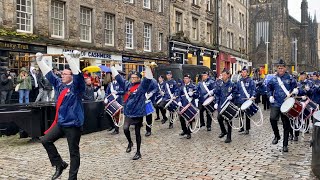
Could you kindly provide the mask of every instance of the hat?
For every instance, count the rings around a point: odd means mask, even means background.
[[[186,77],[191,78],[190,74],[185,74],[184,77]]]
[[[126,75],[126,73],[120,70],[118,70],[118,73],[121,75]]]
[[[317,71],[315,71],[315,73],[314,71],[312,75],[314,76],[318,76],[319,75]]]
[[[132,71],[131,75],[135,75],[139,77],[140,79],[142,77],[140,73],[137,71]]]
[[[210,74],[206,71],[205,70],[202,74],[202,75],[206,74],[204,75],[208,75]]]
[[[294,72],[293,70],[292,75],[297,76],[298,76],[298,74],[295,70]]]
[[[245,65],[242,69],[243,72],[245,70],[248,71],[247,67]]]
[[[159,78],[162,77],[160,78],[164,79],[164,76],[162,75],[160,75]]]
[[[300,75],[306,75],[306,73],[307,72],[304,71],[300,72]]]
[[[27,72],[26,68],[24,67],[23,67],[19,70],[22,72],[23,71]]]
[[[172,72],[170,71],[166,71],[166,74],[171,74],[172,76]]]
[[[286,64],[284,60],[283,59],[279,59],[277,65],[278,66],[286,66]]]

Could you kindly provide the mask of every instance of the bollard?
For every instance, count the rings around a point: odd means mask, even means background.
[[[312,141],[312,158],[311,167],[314,174],[319,178],[320,178],[320,111],[318,111],[313,114],[314,119],[314,123]]]

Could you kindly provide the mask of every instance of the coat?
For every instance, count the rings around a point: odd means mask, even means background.
[[[149,86],[147,93],[152,93],[154,94],[150,97],[149,101],[150,99],[152,103],[155,104],[155,100],[157,95],[159,91],[159,88],[156,80],[154,79],[153,78]]]
[[[189,84],[182,84],[182,85],[179,89],[178,94],[178,98],[176,100],[177,102],[181,102],[182,106],[184,107],[190,103],[196,107],[195,100],[196,99],[198,98],[197,87],[196,85],[190,82]],[[187,95],[191,98],[188,100],[186,93],[185,95],[185,91],[186,92],[193,92],[193,95],[191,96]],[[192,101],[189,101],[190,99]]]
[[[315,80],[317,81],[313,81],[313,85],[311,89],[311,94],[312,94],[310,98],[311,98],[311,100],[320,105],[320,80]]]
[[[312,90],[311,88],[313,87],[313,85],[312,81],[306,79],[303,81],[299,81],[297,84],[298,89],[299,91],[298,96],[306,96],[311,97],[312,95]],[[307,86],[309,86],[310,87],[310,90],[308,91],[304,88]]]
[[[245,78],[241,78],[236,84],[237,91],[236,94],[236,104],[240,104],[241,106],[245,101],[249,100],[247,98],[255,97],[256,95],[256,85],[254,81],[249,77]],[[245,90],[246,89],[249,96],[250,97],[247,97],[242,87],[241,82],[243,82],[244,86]]]
[[[220,84],[217,89],[216,92],[216,104],[218,104],[218,112],[220,112],[223,104],[227,99],[228,96],[231,95],[233,96],[233,100],[232,98],[231,102],[235,102],[236,94],[237,90],[236,89],[236,85],[229,79],[228,81],[221,83]]]
[[[167,101],[171,99],[168,88],[167,87],[169,86],[170,91],[173,96],[177,96],[178,87],[177,82],[173,79],[170,80],[165,82],[164,86],[165,92],[163,99],[165,101]]]
[[[13,90],[13,78],[11,75],[12,78],[12,79],[8,79],[8,78],[10,75],[11,74],[5,74],[7,73],[3,74],[2,74],[0,78],[0,91],[9,91]]]
[[[17,83],[20,83],[19,90],[30,90],[32,89],[31,78],[29,75],[28,76],[27,74],[25,79],[22,79],[20,75],[17,77]]]
[[[203,81],[198,83],[197,91],[199,94],[199,103],[201,103],[201,104],[209,97],[208,93],[204,87],[204,82],[208,88],[209,91],[213,90],[214,95],[217,88],[217,86],[216,82],[209,78],[207,80],[203,82]]]
[[[105,93],[105,97],[106,97],[111,94],[111,86],[112,86],[114,91],[117,91],[117,99],[116,99],[119,104],[123,104],[123,96],[125,93],[123,89],[124,88],[121,88],[119,84],[116,80],[111,82],[110,82],[107,87],[107,89]]]

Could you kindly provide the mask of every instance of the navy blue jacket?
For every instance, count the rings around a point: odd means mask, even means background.
[[[312,94],[310,98],[311,98],[311,100],[320,105],[320,80],[315,80],[317,81],[313,81],[313,85],[311,89]]]
[[[261,81],[257,84],[256,89],[256,94],[262,95],[266,95],[267,93],[267,89],[266,84],[262,81]]]
[[[312,96],[312,92],[311,87],[312,89],[313,85],[312,81],[306,79],[303,81],[299,81],[297,84],[298,89],[299,91],[298,95],[301,96],[306,96],[310,97]],[[308,91],[306,91],[305,87],[308,86],[310,87],[310,90]]]
[[[58,121],[58,125],[62,127],[80,127],[83,125],[84,121],[84,111],[82,103],[82,96],[85,91],[85,82],[82,73],[80,73],[77,75],[73,75],[73,81],[71,84],[67,85],[62,83],[61,79],[55,75],[51,70],[50,72],[46,74],[46,77],[53,86],[58,95],[66,88],[69,88],[70,91],[66,94],[62,103],[59,110]]]
[[[280,86],[277,79],[278,75],[276,75],[269,81],[267,87],[267,91],[268,97],[273,96],[275,100],[275,102],[271,104],[271,106],[276,107],[281,107],[284,101],[287,96]],[[295,88],[297,87],[297,83],[295,79],[290,75],[287,72],[282,76],[280,78],[284,84],[284,85],[289,92],[290,92]]]
[[[216,86],[217,88],[215,81],[214,81],[209,78],[207,80],[203,82],[204,81],[202,81],[198,83],[197,91],[199,94],[199,104],[201,104],[209,97],[211,96],[207,95],[208,93],[204,87],[203,83],[205,83],[209,90],[209,91],[213,90],[215,94]]]
[[[119,84],[122,89],[126,92],[128,92],[130,88],[136,84],[140,84],[136,91],[129,95],[128,99],[127,100],[124,104],[124,115],[130,118],[147,116],[146,115],[146,111],[145,104],[146,99],[145,95],[152,80],[151,79],[143,78],[142,82],[137,83],[133,84],[124,79],[121,75],[117,75],[115,78]]]
[[[219,85],[216,91],[216,104],[218,104],[218,112],[220,112],[222,107],[221,107],[225,101],[226,101],[228,96],[232,94],[233,98],[231,101],[232,102],[234,102],[235,101],[237,89],[236,91],[236,86],[230,79],[226,82],[224,82]]]
[[[177,102],[181,102],[182,106],[184,107],[190,103],[185,94],[184,88],[185,89],[186,87],[186,91],[187,93],[189,92],[193,92],[193,95],[189,97],[192,98],[191,101],[191,103],[195,106],[196,106],[195,102],[195,98],[196,99],[198,98],[197,87],[196,85],[190,82],[190,83],[186,85],[187,84],[183,84],[179,89],[178,92],[178,98],[176,100]]]
[[[168,91],[167,84],[169,85],[169,90],[170,88],[171,93],[173,96],[177,96],[178,87],[177,82],[173,79],[166,81],[164,85],[165,93],[164,98],[163,96],[163,100],[167,101],[167,100],[171,99],[171,98]]]
[[[117,99],[116,99],[119,104],[123,104],[123,96],[125,93],[123,89],[119,87],[121,86],[119,84],[117,81],[113,81],[109,83],[107,89],[105,93],[105,97],[106,97],[111,94],[111,84],[113,88],[116,92],[117,90],[117,94],[116,95],[118,96]]]
[[[150,97],[150,98],[151,101],[154,105],[156,97],[159,91],[159,89],[157,81],[154,79],[153,78],[149,86],[147,93],[153,93],[152,97]]]
[[[245,78],[242,78],[237,82],[236,87],[237,85],[237,90],[236,95],[237,93],[236,99],[236,103],[241,105],[242,104],[246,101],[248,100],[245,94],[241,85],[241,83],[242,81],[246,90],[249,95],[248,99],[249,98],[257,96],[256,95],[256,85],[254,81],[249,77]]]

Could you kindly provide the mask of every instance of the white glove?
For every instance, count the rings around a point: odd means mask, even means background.
[[[147,100],[151,98],[153,95],[153,93],[146,93],[145,96]]]
[[[210,90],[209,93],[211,96],[215,93],[214,92],[213,90]]]
[[[249,99],[251,100],[255,100],[255,97],[253,96]]]
[[[275,101],[274,97],[272,96],[269,97],[269,102],[272,103],[276,102]]]
[[[233,98],[232,94],[230,94],[227,98],[227,100],[232,100]]]
[[[36,61],[44,76],[51,71],[51,69],[43,60],[42,62],[43,56],[43,54],[41,53],[37,53],[36,56]]]
[[[294,88],[292,92],[292,94],[293,94],[297,95],[299,92],[297,88]]]
[[[300,97],[303,99],[301,100],[306,100],[308,98],[305,96]]]
[[[215,104],[214,107],[214,109],[218,109],[218,104]]]
[[[194,93],[192,92],[188,92],[188,93],[189,96],[193,96]]]
[[[36,52],[36,58],[37,62],[42,60],[43,56],[43,54],[38,52],[37,54]]]
[[[178,102],[178,106],[182,106],[182,103],[180,102]]]
[[[310,86],[307,85],[305,88],[306,91],[309,91],[310,90]]]
[[[114,90],[115,91],[111,91],[111,93],[117,95],[118,92]]]
[[[108,100],[109,99],[105,98],[104,103],[107,104],[108,104]]]

